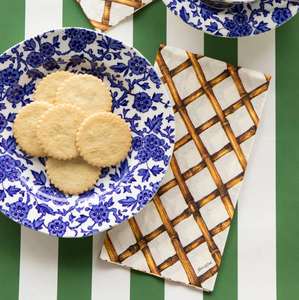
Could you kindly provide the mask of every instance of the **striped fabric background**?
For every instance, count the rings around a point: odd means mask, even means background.
[[[298,175],[299,155],[298,151],[299,139],[299,101],[298,97],[299,67],[299,16],[295,17],[279,28],[265,34],[249,38],[237,39],[217,38],[203,33],[185,24],[166,9],[161,0],[156,0],[151,4],[139,11],[123,23],[106,33],[136,47],[153,64],[159,44],[164,44],[223,60],[272,75],[270,90],[243,185],[236,215],[234,219],[225,250],[223,260],[213,293],[205,293],[176,283],[172,283],[155,277],[100,261],[98,257],[104,234],[81,239],[60,239],[42,234],[19,226],[0,213],[0,299],[9,300],[55,300],[87,299],[98,300],[180,300],[184,299],[193,300],[229,300],[276,299],[281,300],[298,299],[298,257],[299,205],[298,196],[299,192]],[[53,28],[74,26],[92,28],[79,6],[75,0],[1,0],[0,35],[0,53],[26,38]]]

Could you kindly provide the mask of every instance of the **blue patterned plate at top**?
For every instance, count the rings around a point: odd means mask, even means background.
[[[41,232],[60,237],[82,237],[106,230],[126,220],[136,214],[155,194],[162,180],[171,157],[174,145],[175,125],[173,111],[160,79],[148,61],[135,49],[117,40],[94,31],[78,28],[66,28],[47,32],[27,40],[11,48],[0,56],[0,185],[0,211],[16,222]],[[125,160],[115,166],[102,169],[102,173],[94,188],[78,196],[71,196],[63,194],[50,183],[45,170],[45,159],[29,156],[19,148],[13,136],[12,130],[14,119],[21,107],[33,101],[33,94],[37,84],[47,74],[58,70],[67,70],[71,72],[92,74],[103,80],[110,89],[113,100],[112,111],[122,117],[130,126],[133,138],[131,150]]]
[[[237,4],[233,7],[228,9],[219,9],[210,7],[206,5],[198,0],[163,0],[163,1],[171,11],[185,22],[191,26],[212,35],[219,36],[236,38],[257,35],[266,32],[279,26],[286,22],[298,12],[299,6],[299,2],[280,0],[262,0],[252,3],[247,3]]]

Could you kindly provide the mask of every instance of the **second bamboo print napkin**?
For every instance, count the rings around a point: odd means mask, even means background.
[[[270,76],[213,59],[167,46],[161,46],[156,59],[155,69],[160,77],[172,101],[176,125],[176,142],[171,162],[164,179],[157,193],[141,212],[127,221],[113,228],[107,232],[100,257],[105,260],[208,291],[213,291],[234,211],[242,183],[270,81]]]
[[[137,10],[152,2],[154,0],[77,0],[87,17],[90,21],[93,27],[97,30],[103,32],[109,29],[132,14]]]

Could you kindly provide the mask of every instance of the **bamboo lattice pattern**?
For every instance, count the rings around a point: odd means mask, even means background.
[[[269,85],[270,76],[192,53],[161,45],[156,60],[155,68],[172,100],[176,123],[176,143],[168,171],[157,193],[149,204],[133,218],[110,230],[106,235],[101,255],[102,259],[123,265],[212,292],[221,261],[228,232],[234,214],[234,210],[247,165],[252,144],[259,123],[259,119]]]
[[[94,28],[99,31],[104,32],[124,19],[132,14],[137,10],[141,8],[154,0],[77,0],[84,12]]]

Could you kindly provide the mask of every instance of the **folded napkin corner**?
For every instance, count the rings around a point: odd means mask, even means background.
[[[154,0],[136,0],[138,1],[130,0],[77,0],[93,27],[103,33],[123,20],[131,15],[138,10],[142,8],[146,5],[152,2]]]

